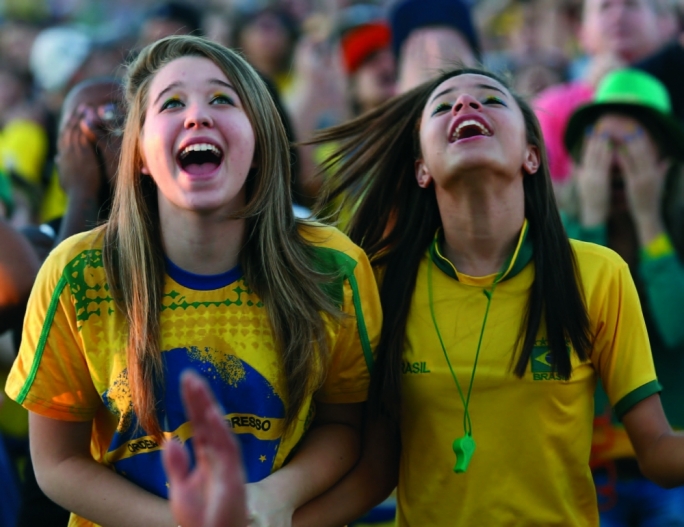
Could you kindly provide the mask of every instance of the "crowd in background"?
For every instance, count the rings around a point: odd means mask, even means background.
[[[451,65],[481,66],[511,79],[514,89],[532,102],[543,129],[552,177],[570,236],[613,247],[630,265],[643,303],[667,416],[674,427],[684,428],[684,395],[678,386],[684,373],[684,326],[678,319],[684,311],[684,272],[678,257],[684,249],[679,159],[684,158],[684,3],[673,0],[399,0],[394,1],[312,0],[195,0],[185,3],[142,0],[4,0],[0,14],[0,303],[0,384],[15,358],[21,333],[22,307],[41,261],[57,243],[106,219],[117,168],[123,111],[120,83],[127,64],[144,45],[171,34],[201,35],[242,52],[269,86],[292,144],[293,190],[297,213],[308,216],[326,175],[318,170],[330,149],[302,144],[318,130],[347,121],[424,82]],[[37,525],[34,514],[44,505],[31,481],[25,411],[5,397],[0,406],[0,526]],[[626,439],[597,396],[595,471],[601,509],[629,514],[643,488],[625,496],[621,481],[641,478]],[[684,514],[684,492],[673,490],[673,514]],[[50,525],[65,525],[65,516],[50,511]],[[629,67],[627,78],[613,75]]]

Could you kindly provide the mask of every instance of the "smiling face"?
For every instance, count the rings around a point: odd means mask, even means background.
[[[238,210],[245,204],[245,182],[253,163],[255,147],[255,133],[244,108],[231,82],[217,65],[207,58],[187,56],[172,61],[159,70],[150,84],[147,107],[140,140],[140,148],[143,161],[142,172],[151,176],[158,187],[160,210],[186,210],[201,213],[209,213],[221,210],[229,214]]]
[[[519,106],[509,91],[497,81],[485,75],[473,74],[462,74],[446,80],[431,93],[422,114],[419,133],[421,156],[416,163],[416,176],[420,187],[426,187],[433,183],[445,189],[452,183],[465,177],[474,170],[503,174],[508,178],[522,178],[523,173],[535,174],[539,166],[539,152],[535,147],[527,144],[525,122]]]

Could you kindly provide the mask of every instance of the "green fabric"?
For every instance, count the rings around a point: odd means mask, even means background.
[[[624,416],[634,405],[650,396],[659,392],[663,389],[657,381],[653,381],[642,386],[631,392],[624,397],[616,404],[614,409],[617,416],[620,421]]]
[[[63,275],[59,280],[53,292],[41,333],[31,369],[27,378],[16,400],[17,403],[22,405],[27,395],[35,378],[52,324],[60,299],[61,294],[64,288],[68,284],[66,279]]]
[[[339,251],[323,247],[313,247],[316,256],[314,260],[316,269],[323,273],[334,276],[333,280],[323,285],[326,293],[337,306],[342,307],[344,296],[343,288],[344,280],[348,280],[351,288],[357,323],[357,327],[365,359],[369,372],[373,371],[374,357],[368,334],[363,312],[359,288],[354,273],[357,263],[353,258]]]
[[[662,146],[666,153],[680,160],[684,160],[684,130],[677,118],[672,115],[670,98],[666,88],[658,79],[643,71],[630,68],[622,68],[614,71],[606,75],[598,86],[593,101],[578,108],[569,119],[564,135],[564,144],[576,161],[580,158],[583,140],[587,132],[604,113],[620,113],[635,117],[643,126],[663,131]]]
[[[0,172],[0,200],[5,206],[7,210],[7,215],[10,217],[13,212],[14,208],[14,202],[12,194],[11,182],[7,176],[4,172]]]
[[[445,257],[443,248],[444,240],[443,230],[439,228],[429,248],[429,253],[433,262],[440,270],[453,279],[458,280],[453,264]],[[531,238],[528,236],[529,232],[529,227],[527,222],[525,222],[522,243],[516,259],[510,271],[503,277],[502,281],[512,278],[522,271],[527,264],[532,260],[533,254],[533,246]],[[504,272],[508,269],[515,254],[511,254],[507,259],[502,267],[500,274]]]

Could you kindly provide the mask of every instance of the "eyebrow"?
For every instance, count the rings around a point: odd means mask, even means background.
[[[485,84],[478,84],[474,87],[478,88],[492,90],[499,92],[506,96],[506,92],[499,88],[493,85]],[[433,102],[438,98],[451,92],[455,90],[455,88],[448,88],[443,91],[435,95],[429,102],[429,104]]]
[[[173,82],[161,91],[154,101],[155,106],[163,97],[167,93],[183,86],[183,82]],[[235,89],[231,84],[224,81],[220,79],[209,79],[208,83],[211,85],[216,85],[227,88],[231,90],[237,95],[237,91]]]

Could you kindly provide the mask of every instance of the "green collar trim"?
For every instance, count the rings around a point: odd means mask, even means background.
[[[533,254],[533,247],[532,240],[528,237],[529,229],[529,225],[527,219],[525,219],[521,230],[515,251],[511,254],[504,264],[495,281],[498,282],[512,278],[521,272],[526,265],[531,261]],[[452,278],[458,280],[458,275],[454,266],[443,254],[443,247],[444,239],[443,230],[440,226],[436,231],[434,239],[429,248],[429,254],[431,259],[440,270]]]

